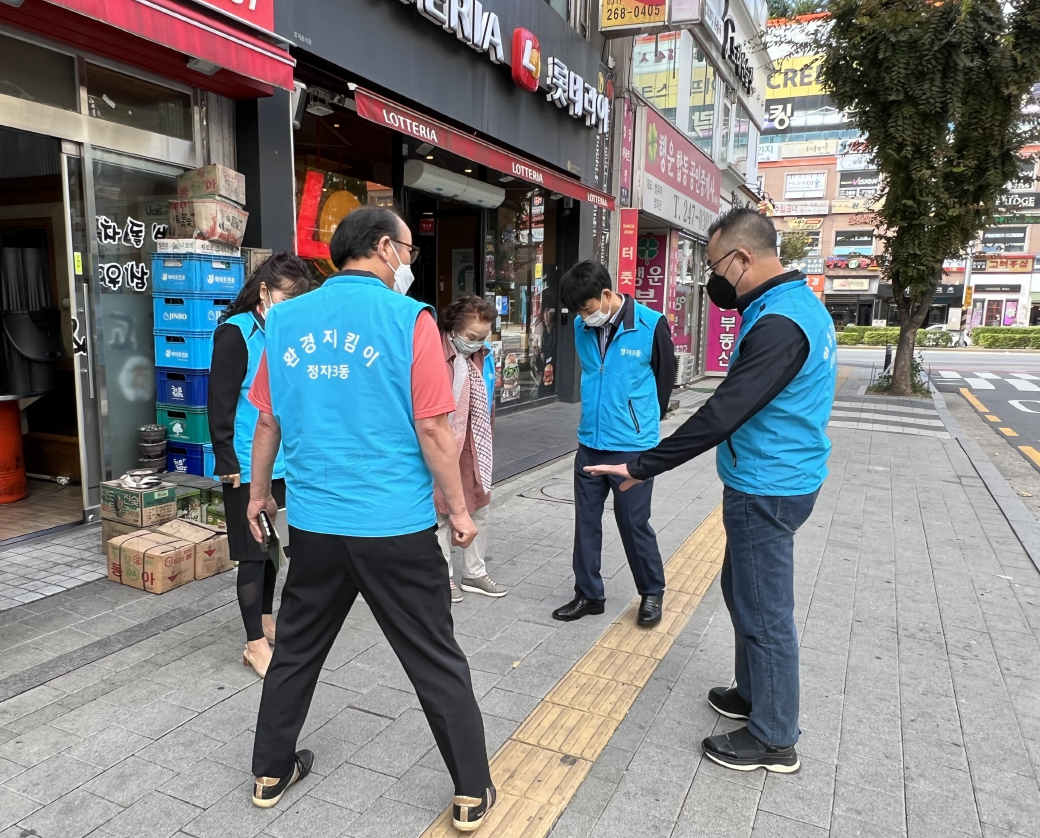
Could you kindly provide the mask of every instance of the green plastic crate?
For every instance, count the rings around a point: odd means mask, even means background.
[[[157,408],[157,423],[167,427],[167,440],[197,444],[205,444],[210,442],[210,434],[206,408],[192,408],[178,407],[159,404]]]

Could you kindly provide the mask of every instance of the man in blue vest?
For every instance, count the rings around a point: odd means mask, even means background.
[[[775,227],[770,219],[749,208],[736,208],[716,221],[709,231],[709,298],[720,310],[736,309],[743,317],[727,378],[694,416],[655,448],[624,464],[590,468],[591,472],[624,479],[623,490],[676,467],[717,446],[717,470],[724,485],[723,515],[727,544],[720,584],[735,631],[735,685],[710,689],[708,702],[720,715],[749,722],[734,732],[706,738],[702,744],[707,757],[728,768],[793,773],[801,767],[797,754],[799,699],[798,641],[794,619],[794,533],[808,519],[826,475],[830,443],[826,435],[836,380],[836,343],[832,320],[799,271],[785,271],[777,256]]]
[[[261,511],[273,519],[276,511],[270,492],[271,467],[281,440],[286,465],[287,513],[293,554],[282,596],[274,654],[265,682],[257,723],[253,758],[254,804],[265,808],[275,805],[288,787],[309,773],[315,755],[295,748],[322,666],[356,598],[360,592],[413,685],[454,784],[453,817],[458,830],[475,831],[495,802],[481,716],[473,691],[467,659],[454,638],[448,586],[444,585],[444,559],[437,539],[433,489],[435,481],[444,498],[455,544],[466,547],[477,535],[463,495],[455,437],[447,416],[456,409],[446,370],[440,336],[430,308],[407,296],[417,251],[405,222],[387,208],[357,208],[338,225],[330,245],[331,260],[342,269],[319,289],[273,308],[266,322],[266,352],[249,397],[261,412],[255,433],[249,518],[256,540],[263,540]]]
[[[604,614],[605,591],[601,573],[602,521],[605,499],[613,491],[615,517],[625,552],[641,601],[637,623],[648,628],[661,621],[665,581],[662,560],[654,531],[650,524],[653,480],[644,481],[634,492],[618,493],[619,479],[587,473],[585,467],[591,464],[627,462],[639,453],[654,447],[660,440],[659,424],[666,412],[675,377],[674,349],[668,324],[663,315],[612,289],[611,277],[601,264],[586,260],[569,269],[560,280],[563,304],[581,315],[575,318],[575,343],[581,366],[582,415],[578,430],[579,447],[575,458],[574,493],[576,512],[572,563],[575,575],[575,599],[552,612],[555,619],[569,622],[591,614]]]

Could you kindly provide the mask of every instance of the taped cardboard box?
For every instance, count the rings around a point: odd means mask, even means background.
[[[106,542],[106,546],[108,573],[108,580],[115,582],[124,582],[123,565],[125,555],[128,568],[137,568],[128,572],[139,583],[143,560],[144,550],[149,546],[167,539],[167,536],[157,536],[152,530],[133,529],[130,533],[115,536]],[[131,585],[135,587],[141,587],[140,583]]]
[[[196,199],[181,201],[169,201],[170,226],[173,236],[180,238],[191,238],[200,237],[210,241],[221,242],[236,247],[241,247],[249,214],[231,203],[217,199]]]
[[[222,198],[241,206],[245,206],[246,200],[245,194],[246,186],[245,176],[227,167],[215,164],[211,164],[181,174],[178,178],[178,198],[184,200],[202,198]]]
[[[227,534],[214,527],[205,524],[176,520],[158,527],[158,532],[193,544],[195,548],[195,579],[203,579],[232,569],[235,565],[231,561]]]
[[[133,538],[121,545],[121,567],[123,584],[157,594],[161,594],[194,580],[195,545],[161,533],[150,533],[148,537]]]
[[[114,538],[134,532],[142,528],[135,525],[102,519],[102,541],[105,546]]]
[[[139,528],[155,526],[175,518],[177,514],[176,492],[173,484],[165,483],[158,487],[146,489],[126,488],[120,480],[102,483],[100,488],[101,498],[101,517],[108,520],[133,525]]]

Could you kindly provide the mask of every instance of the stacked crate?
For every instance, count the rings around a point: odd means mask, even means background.
[[[207,449],[211,452],[207,410],[207,396],[213,333],[222,314],[244,285],[244,260],[241,256],[188,252],[163,252],[153,256],[155,348],[158,402],[157,423],[167,428],[167,467],[169,471],[211,477],[205,466]]]

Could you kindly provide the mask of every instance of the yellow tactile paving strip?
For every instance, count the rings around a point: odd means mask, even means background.
[[[717,507],[665,564],[667,588],[662,623],[649,630],[635,626],[638,598],[608,629],[538,705],[491,760],[491,771],[500,800],[480,829],[480,838],[545,838],[564,811],[594,763],[686,623],[722,566],[725,543],[721,507]],[[460,835],[452,825],[450,808],[425,832],[423,838],[445,838]]]

